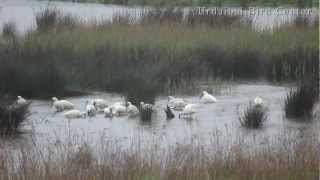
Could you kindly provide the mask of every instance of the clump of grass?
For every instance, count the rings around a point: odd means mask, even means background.
[[[154,111],[152,107],[141,107],[140,105],[140,120],[143,121],[150,121],[152,120],[152,116],[153,112]]]
[[[17,35],[17,29],[15,24],[11,22],[7,22],[9,23],[5,23],[3,26],[2,34],[3,38],[7,39],[11,39],[15,40]]]
[[[268,118],[267,109],[261,105],[252,105],[252,103],[250,103],[249,107],[246,109],[241,117],[239,117],[239,120],[242,126],[247,128],[251,128],[255,129],[263,127],[264,123],[266,122]]]
[[[173,119],[175,116],[171,108],[167,105],[166,109],[165,110],[167,120],[168,119]]]
[[[23,104],[19,105],[15,103],[12,99],[2,96],[4,97],[0,97],[0,134],[5,134],[5,135],[19,132],[19,129],[21,125],[27,118],[30,114],[29,113],[29,108],[30,102]]]
[[[301,120],[306,120],[311,119],[314,107],[317,100],[317,93],[315,87],[312,85],[304,83],[301,83],[297,88],[293,89],[290,90],[287,94],[285,101],[285,111],[286,117],[291,118],[293,118]]]

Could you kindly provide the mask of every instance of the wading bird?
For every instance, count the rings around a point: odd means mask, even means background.
[[[111,106],[112,111],[113,115],[117,116],[126,115],[127,113],[127,109],[123,104],[122,102],[117,102]]]
[[[95,102],[92,103],[91,101],[87,101],[86,104],[86,112],[88,116],[94,116],[96,114],[97,110],[96,105],[95,107]]]
[[[18,105],[22,105],[27,103],[27,100],[20,96],[17,96],[17,103]]]
[[[132,117],[133,116],[137,116],[139,113],[139,111],[137,107],[130,102],[127,102],[127,111],[130,117],[131,116]]]
[[[206,103],[216,103],[217,101],[217,100],[214,96],[210,94],[206,91],[203,91],[201,96],[200,97],[201,102]]]
[[[65,113],[64,114],[65,118],[69,119],[82,118],[80,117],[85,118],[86,116],[86,112],[84,112],[77,110],[71,110]]]
[[[188,104],[187,100],[173,97],[174,96],[168,96],[169,105],[172,106],[173,109],[177,110],[181,110]]]
[[[259,96],[257,96],[254,100],[254,104],[260,106],[264,105],[263,104],[263,99]]]
[[[197,108],[200,106],[196,104],[189,104],[184,107],[186,108],[183,108],[182,113],[179,114],[179,118],[189,118],[194,114],[197,112]]]
[[[96,109],[98,110],[102,110],[107,107],[108,107],[108,104],[106,100],[102,99],[95,99],[88,101],[95,105]]]
[[[74,108],[74,104],[73,104],[70,102],[66,100],[58,100],[58,98],[54,97],[52,98],[53,102],[53,107],[59,112],[60,112],[66,109],[72,109]]]

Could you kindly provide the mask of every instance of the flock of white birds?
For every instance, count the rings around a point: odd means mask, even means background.
[[[52,99],[54,109],[58,112],[67,111],[63,114],[66,119],[85,118],[88,116],[93,116],[98,113],[104,113],[105,117],[112,117],[117,116],[128,115],[131,117],[138,116],[141,110],[153,109],[153,105],[144,103],[145,102],[140,102],[140,108],[134,105],[130,102],[117,102],[111,105],[107,101],[103,99],[94,99],[86,101],[85,111],[76,110],[74,104],[69,101],[65,100],[60,100],[54,96]],[[168,113],[173,114],[172,110],[181,111],[179,118],[189,117],[196,113],[199,106],[199,104],[194,104],[185,99],[180,98],[176,98],[172,96],[168,96],[168,103],[166,112],[168,118]],[[210,94],[206,91],[203,91],[200,97],[200,102],[204,104],[213,103],[217,103],[218,101],[214,96]],[[254,99],[254,105],[263,105],[263,99],[259,96]],[[17,96],[17,104],[23,104],[27,103],[27,100],[20,96]]]

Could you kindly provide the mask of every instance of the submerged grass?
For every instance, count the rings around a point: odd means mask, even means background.
[[[157,90],[154,94],[170,92],[175,88],[191,89],[197,85],[196,81],[211,79],[235,80],[265,78],[274,81],[288,81],[300,79],[307,73],[315,73],[319,57],[318,43],[316,40],[319,36],[317,28],[288,27],[269,32],[257,32],[249,28],[238,26],[233,28],[223,25],[216,26],[204,25],[191,26],[187,23],[171,23],[179,16],[171,11],[160,17],[170,18],[170,23],[163,23],[147,22],[153,18],[148,17],[145,23],[127,23],[126,17],[114,23],[89,25],[77,24],[75,28],[63,28],[53,33],[47,33],[31,32],[17,42],[13,43],[4,39],[0,39],[1,70],[0,75],[0,81],[1,93],[17,94],[28,97],[33,96],[41,96],[44,91],[46,96],[62,93],[66,87],[114,91],[127,94],[136,105],[137,101],[130,97],[142,97],[133,91],[140,88],[152,91]]]

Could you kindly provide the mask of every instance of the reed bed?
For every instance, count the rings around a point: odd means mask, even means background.
[[[145,87],[145,89],[157,89],[152,94],[172,92],[176,89],[191,89],[197,86],[197,82],[212,79],[232,80],[265,79],[277,82],[294,81],[308,74],[316,74],[318,65],[319,53],[317,40],[319,36],[317,27],[287,27],[278,29],[273,32],[257,32],[247,27],[237,26],[232,28],[225,24],[214,26],[204,24],[193,26],[188,23],[175,22],[178,15],[170,11],[164,17],[168,23],[148,22],[154,17],[146,14],[146,23],[126,23],[126,17],[122,17],[118,20],[125,23],[110,22],[103,24],[83,24],[78,20],[69,20],[64,22],[70,22],[71,26],[65,25],[60,27],[59,23],[47,23],[55,25],[50,32],[42,31],[31,32],[24,37],[14,42],[0,38],[1,69],[0,74],[0,92],[10,94],[32,97],[62,94],[66,88],[103,90],[130,94],[130,89]],[[75,27],[77,28],[62,28],[62,27]]]
[[[252,151],[248,149],[245,143],[240,140],[234,144],[219,145],[217,139],[213,138],[210,145],[205,145],[199,141],[201,139],[194,139],[190,143],[173,145],[166,148],[162,148],[159,143],[155,142],[147,145],[146,149],[141,147],[141,142],[134,141],[127,148],[122,146],[117,142],[113,140],[102,138],[103,140],[96,145],[91,146],[85,142],[78,145],[71,142],[66,144],[61,142],[52,144],[45,148],[32,143],[32,146],[24,145],[17,148],[13,151],[8,147],[1,147],[0,156],[0,179],[122,179],[139,180],[143,179],[162,180],[185,179],[194,180],[198,179],[245,180],[263,179],[268,180],[286,180],[317,179],[319,175],[319,164],[318,160],[319,150],[317,146],[317,134],[308,136],[305,140],[296,141],[291,139],[286,136],[276,138],[259,150]]]

